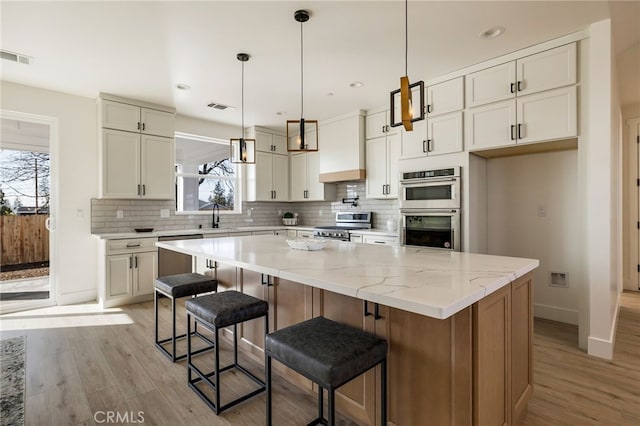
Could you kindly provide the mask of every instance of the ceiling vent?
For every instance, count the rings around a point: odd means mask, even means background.
[[[0,50],[0,55],[1,59],[9,60],[10,61],[29,65],[32,59],[32,58],[28,56],[16,53],[3,50]]]
[[[212,102],[207,105],[207,106],[214,109],[220,110],[233,109],[234,107],[227,105],[222,104],[214,102]]]

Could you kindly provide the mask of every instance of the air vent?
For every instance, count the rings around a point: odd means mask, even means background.
[[[556,272],[550,271],[550,281],[549,285],[555,287],[569,287],[569,282],[568,273],[564,272]]]
[[[227,105],[222,104],[214,102],[212,102],[207,105],[207,106],[214,109],[220,110],[233,109],[234,107]]]
[[[9,61],[16,62],[29,65],[32,59],[32,58],[28,56],[16,53],[3,50],[0,50],[0,56],[1,58]]]

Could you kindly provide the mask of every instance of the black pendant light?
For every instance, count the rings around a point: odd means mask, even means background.
[[[318,151],[318,124],[317,120],[309,120],[304,118],[304,81],[303,40],[303,23],[308,21],[311,18],[309,12],[305,10],[299,10],[294,13],[294,19],[300,23],[301,68],[301,116],[300,120],[287,120],[287,151],[291,152],[310,151]]]
[[[405,75],[400,78],[400,89],[395,90],[390,93],[390,125],[393,127],[403,125],[406,131],[412,131],[413,127],[412,123],[421,120],[425,119],[424,96],[424,82],[420,81],[412,84],[409,83],[408,72],[408,0],[405,0]],[[400,97],[401,116],[399,121],[396,121],[396,116],[395,112],[396,104],[396,99],[399,93]],[[417,87],[419,95],[419,104],[417,108],[414,105],[412,94]],[[416,109],[418,113],[416,116]]]
[[[238,139],[234,138],[230,138],[230,158],[232,163],[243,164],[251,164],[255,163],[255,139],[245,139],[244,136],[245,127],[244,122],[244,63],[248,61],[250,57],[247,53],[237,53],[237,59],[242,63],[242,88],[241,103],[242,125],[242,137]]]

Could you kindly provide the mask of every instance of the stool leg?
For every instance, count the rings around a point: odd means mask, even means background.
[[[385,358],[381,365],[381,425],[386,426],[387,422],[387,362]]]
[[[220,394],[220,375],[219,350],[219,328],[215,327],[215,383],[216,405],[215,403],[216,409],[216,415],[220,407],[220,403],[221,399]],[[235,341],[234,346],[235,348]],[[235,339],[235,333],[234,336]]]
[[[335,426],[335,391],[333,388],[329,389],[328,390],[328,425],[333,426]]]
[[[321,422],[324,417],[323,395],[323,389],[322,387],[318,385],[318,418]]]
[[[234,365],[238,366],[238,360],[237,341],[237,324],[234,324],[234,334],[233,332],[234,338]]]
[[[176,360],[176,298],[172,296],[172,351],[173,349],[172,356],[172,361],[175,362]]]
[[[157,345],[159,340],[158,323],[158,295],[157,291],[154,290],[154,315],[155,321],[154,319],[155,333],[155,342]]]
[[[265,373],[266,375],[266,388],[267,394],[266,398],[267,400],[266,405],[267,403],[266,410],[266,426],[272,426],[272,400],[271,377],[271,358],[268,354],[265,361],[266,369]]]
[[[191,356],[191,335],[190,331],[191,327],[191,318],[189,313],[187,313],[187,363],[188,379],[188,383],[191,383],[192,378],[191,363],[192,363]]]

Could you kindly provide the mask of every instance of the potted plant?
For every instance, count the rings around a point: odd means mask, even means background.
[[[297,219],[293,213],[289,212],[285,212],[283,216],[283,224],[287,226],[292,226],[297,224]]]

